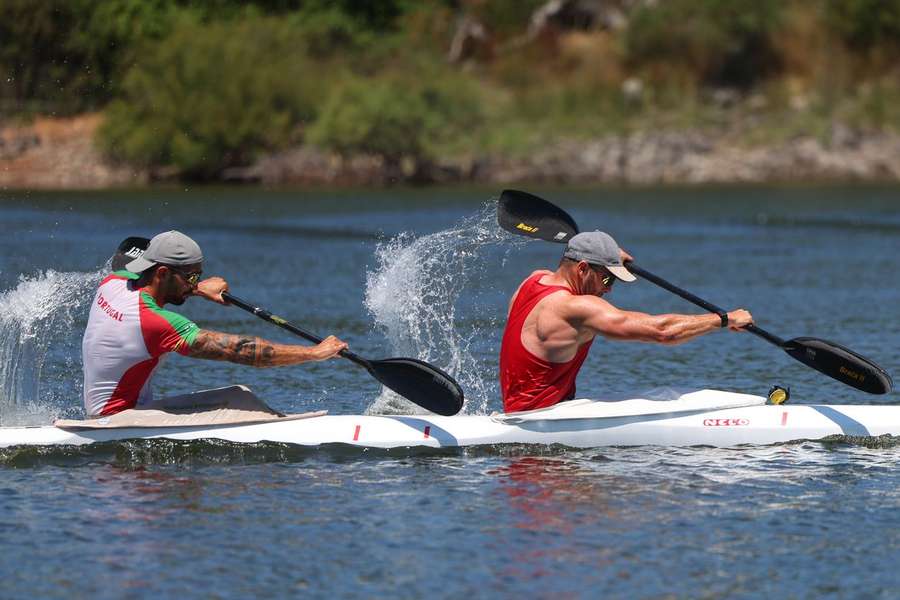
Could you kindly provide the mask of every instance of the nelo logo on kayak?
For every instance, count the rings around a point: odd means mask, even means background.
[[[749,419],[743,418],[708,418],[703,420],[703,426],[712,427],[726,427],[745,426],[749,426],[750,422]]]
[[[533,233],[537,232],[539,228],[534,226],[530,226],[524,223],[520,223],[515,227],[517,228],[524,231],[529,233]]]

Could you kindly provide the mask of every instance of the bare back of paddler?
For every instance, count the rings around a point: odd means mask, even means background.
[[[629,282],[636,280],[623,264],[632,258],[606,233],[597,231],[578,234],[571,239],[556,271],[536,270],[521,284],[511,300],[500,352],[500,381],[505,413],[544,408],[575,397],[575,380],[596,336],[622,341],[637,341],[664,344],[679,344],[724,327],[737,331],[753,322],[752,314],[742,308],[723,315],[649,314],[641,312],[621,310],[603,298],[618,280]]]

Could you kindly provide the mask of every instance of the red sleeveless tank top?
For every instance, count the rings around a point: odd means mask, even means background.
[[[542,273],[528,278],[520,289],[511,309],[503,336],[500,354],[500,384],[505,412],[531,410],[551,406],[561,401],[575,398],[575,380],[592,344],[593,339],[581,346],[572,360],[564,363],[553,363],[537,357],[525,348],[521,340],[522,330],[526,319],[540,300],[553,292],[569,289],[563,286],[551,286],[539,284]]]

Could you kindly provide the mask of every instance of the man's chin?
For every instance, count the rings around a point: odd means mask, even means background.
[[[179,306],[183,304],[187,300],[189,296],[183,296],[183,297],[171,299],[168,303]]]

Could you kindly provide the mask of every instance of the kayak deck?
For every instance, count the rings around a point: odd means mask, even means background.
[[[53,426],[0,428],[0,446],[79,444],[118,440],[164,438],[178,440],[218,439],[238,443],[272,442],[306,446],[333,444],[375,448],[431,447],[435,448],[503,444],[556,444],[580,448],[610,446],[713,446],[764,445],[797,440],[815,440],[835,435],[862,437],[900,434],[900,407],[869,405],[765,405],[763,397],[704,390],[671,401],[627,400],[619,402],[578,401],[528,413],[453,416],[417,415],[395,416],[327,415],[262,422],[176,426],[67,429]]]

